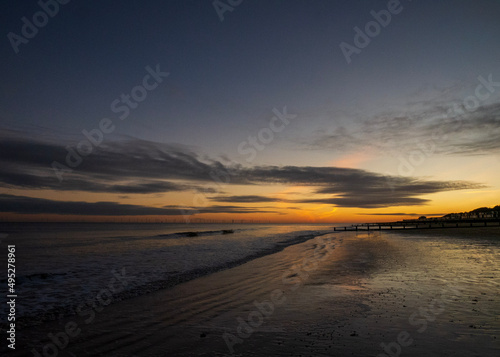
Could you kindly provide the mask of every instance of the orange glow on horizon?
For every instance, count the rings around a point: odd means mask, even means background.
[[[62,197],[57,192],[48,190],[31,190],[22,192],[18,190],[0,190],[0,193],[29,196],[57,201],[78,201],[91,203],[107,201],[121,204],[160,208],[165,207],[200,210],[212,206],[229,206],[237,208],[253,209],[257,212],[247,213],[201,213],[183,216],[179,210],[179,215],[115,216],[4,213],[0,215],[0,221],[9,221],[118,222],[163,222],[182,223],[227,222],[304,223],[326,223],[330,224],[386,222],[414,218],[424,215],[434,217],[449,213],[469,211],[482,206],[494,207],[498,204],[499,191],[497,187],[459,191],[450,191],[426,195],[417,197],[428,200],[427,204],[415,206],[396,206],[377,208],[340,207],[329,204],[315,203],[295,203],[304,199],[329,196],[314,194],[315,187],[306,185],[296,186],[270,185],[266,186],[227,186],[226,196],[253,195],[275,198],[276,202],[233,203],[229,202],[220,202],[210,199],[211,195],[206,195],[198,207],[194,201],[195,194],[191,192],[181,192],[173,194],[129,195],[125,196],[111,193],[103,195],[89,194],[85,192],[69,191]],[[355,156],[361,159],[366,156]],[[357,162],[353,158],[351,163]]]

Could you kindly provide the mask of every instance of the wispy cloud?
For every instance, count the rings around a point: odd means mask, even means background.
[[[462,104],[454,102],[443,102],[440,98],[433,100],[414,101],[406,111],[390,111],[360,120],[347,126],[334,124],[330,127],[327,126],[316,131],[308,138],[300,138],[299,145],[300,150],[324,150],[340,152],[362,150],[367,148],[374,149],[389,155],[414,150],[417,143],[433,142],[433,150],[436,154],[449,155],[471,155],[500,154],[500,103],[496,102],[482,105],[474,111],[468,111]]]
[[[237,196],[218,196],[210,197],[210,200],[220,202],[244,203],[255,203],[276,202],[283,202],[288,200],[278,199],[269,197],[257,195],[239,195],[241,196],[235,195]]]

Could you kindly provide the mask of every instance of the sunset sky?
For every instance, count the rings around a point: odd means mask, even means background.
[[[0,79],[0,220],[196,221],[200,219],[287,222],[370,222],[438,215],[500,204],[500,1],[297,1],[293,0],[195,1],[114,1],[57,3],[49,0],[45,9],[32,0],[1,4],[0,25],[2,29]]]

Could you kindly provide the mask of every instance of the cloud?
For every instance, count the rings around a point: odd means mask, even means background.
[[[241,196],[218,196],[210,197],[210,200],[220,202],[245,203],[251,203],[274,202],[283,202],[287,200],[285,200],[262,196],[256,195],[245,195]]]
[[[397,110],[389,111],[352,123],[348,126],[337,125],[316,130],[309,138],[300,138],[299,145],[300,150],[325,150],[337,152],[345,152],[358,151],[366,149],[375,149],[387,155],[398,155],[418,149],[420,144],[424,144],[428,147],[432,147],[432,153],[446,155],[471,155],[500,154],[500,103],[484,103],[474,111],[468,111],[462,104],[455,101],[445,102],[438,98],[433,100],[425,100],[412,102],[405,111]]]
[[[261,196],[215,196],[210,199],[222,202],[243,202],[247,203],[268,202],[313,203],[328,204],[343,207],[372,208],[419,205],[429,203],[428,199],[419,198],[418,196],[441,192],[460,190],[484,188],[485,186],[477,183],[465,181],[426,181],[410,177],[386,176],[359,169],[328,167],[302,167],[288,166],[284,167],[270,166],[264,166],[242,170],[242,174],[249,184],[277,184],[306,185],[315,187],[315,195],[309,199],[295,200],[278,199]],[[327,198],[316,196],[329,194]]]
[[[205,157],[201,158],[198,154],[177,146],[130,138],[116,141],[110,140],[84,159],[82,164],[66,175],[63,181],[59,182],[50,165],[55,159],[64,162],[67,143],[52,143],[32,138],[10,136],[0,139],[0,160],[3,170],[0,174],[0,186],[8,188],[33,189],[50,189],[60,191],[82,191],[98,193],[134,194],[153,194],[191,190],[208,194],[220,193],[210,199],[217,202],[245,203],[286,202],[298,204],[319,203],[345,207],[372,208],[426,204],[429,200],[419,196],[448,191],[483,188],[481,184],[463,181],[438,181],[424,180],[410,177],[386,176],[364,170],[333,167],[266,166],[246,167],[236,164],[224,164],[216,160]],[[314,193],[310,198],[302,200],[287,200],[255,195],[233,196],[220,194],[222,187],[233,185],[246,185],[252,187],[275,184],[310,186]],[[241,207],[225,207],[234,210],[244,213]],[[211,213],[224,208],[212,207]]]
[[[134,216],[157,215],[167,216],[178,215],[191,215],[201,213],[231,213],[235,214],[256,213],[277,213],[274,211],[267,210],[260,208],[251,208],[235,206],[222,206],[216,205],[198,208],[174,206],[152,207],[138,205],[122,204],[114,202],[98,202],[92,203],[80,201],[61,201],[29,197],[4,194],[0,194],[0,212],[7,212],[25,214],[47,214],[70,215],[99,216]]]
[[[17,196],[4,194],[0,194],[0,212],[9,212],[25,214],[49,214],[72,215],[113,216],[121,216],[128,215],[132,216],[141,215],[180,215],[179,209],[171,208],[159,208],[125,204],[120,204],[113,202],[100,202],[92,203],[86,202],[60,201],[22,196]],[[186,214],[191,213],[188,210]]]
[[[93,153],[83,159],[82,163],[69,173],[65,173],[63,181],[59,181],[51,165],[54,160],[64,164],[67,153],[65,148],[67,143],[56,144],[20,137],[5,137],[0,142],[0,163],[3,169],[0,175],[0,186],[35,189],[51,189],[67,191],[75,190],[80,191],[136,194],[156,193],[193,190],[199,191],[203,189],[193,181],[210,181],[210,173],[217,165],[204,163],[199,160],[195,154],[182,151],[177,147],[144,141],[136,139],[111,142],[95,149]],[[191,181],[189,184],[172,182],[179,179]],[[215,189],[209,189],[211,193],[215,193]]]
[[[269,207],[251,207],[233,206],[215,205],[206,207],[202,207],[194,209],[200,213],[274,213],[281,214],[273,209],[269,210]]]
[[[420,198],[403,196],[389,197],[382,197],[378,195],[371,196],[365,195],[361,195],[357,196],[343,196],[331,198],[317,199],[310,199],[295,201],[297,203],[310,203],[335,205],[340,207],[363,208],[379,208],[395,206],[403,206],[422,205],[428,203],[430,200]]]

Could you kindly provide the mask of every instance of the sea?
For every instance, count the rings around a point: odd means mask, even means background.
[[[74,314],[86,304],[90,306],[96,303],[106,305],[168,287],[208,274],[240,265],[250,260],[282,250],[288,246],[303,242],[334,230],[331,225],[221,224],[191,224],[83,223],[0,223],[0,244],[4,261],[0,273],[2,290],[8,286],[7,272],[8,246],[15,245],[15,274],[16,316],[20,324],[32,325]],[[8,309],[6,293],[0,296],[1,313],[4,317]]]

